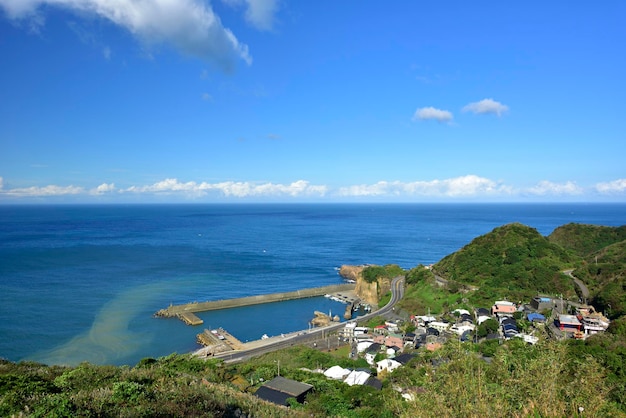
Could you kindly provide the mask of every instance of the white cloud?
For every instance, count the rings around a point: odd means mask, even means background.
[[[85,193],[84,188],[72,185],[68,186],[49,185],[44,187],[35,186],[24,188],[0,189],[1,193],[9,196],[18,197],[49,197],[56,196],[77,195]]]
[[[36,9],[41,0],[1,0],[0,4],[4,9],[9,18],[14,19],[21,18],[26,16],[31,17],[36,14]]]
[[[471,112],[475,114],[496,114],[497,116],[501,116],[501,114],[509,110],[507,106],[490,98],[487,98],[480,101],[471,103],[463,107],[462,112]]]
[[[110,48],[111,47],[105,46],[102,51],[104,57],[108,62],[111,58],[112,52]]]
[[[415,120],[436,120],[440,122],[447,122],[452,121],[453,117],[452,113],[446,110],[443,110],[432,107],[426,107],[422,108],[418,108],[415,113],[412,119]]]
[[[275,15],[279,7],[279,0],[221,0],[226,4],[232,7],[236,7],[246,4],[245,18],[247,22],[256,28],[262,30],[271,30],[273,27],[275,19]]]
[[[90,190],[90,194],[95,195],[102,195],[102,194],[114,192],[116,189],[114,184],[113,183],[107,184],[108,183],[103,183],[95,188]]]
[[[572,181],[568,181],[564,183],[556,183],[544,180],[532,187],[527,190],[528,193],[542,196],[547,195],[578,195],[583,194],[584,190],[573,182]]]
[[[264,30],[269,30],[273,28],[275,14],[278,8],[278,0],[247,0],[246,2],[248,6],[245,17],[247,21],[257,28]]]
[[[191,197],[201,197],[213,192],[229,197],[239,197],[288,196],[294,197],[301,196],[324,196],[327,191],[327,186],[311,185],[307,181],[301,180],[287,184],[262,183],[244,182],[230,182],[210,183],[204,182],[198,183],[193,181],[182,183],[176,179],[170,178],[156,183],[152,185],[139,187],[135,186],[125,189],[124,192],[135,193],[166,194],[179,193]]]
[[[126,29],[148,46],[159,44],[169,44],[184,54],[201,58],[214,64],[225,71],[232,71],[238,58],[250,65],[252,61],[247,46],[239,42],[233,33],[222,25],[220,18],[215,14],[208,3],[200,0],[67,0],[0,0],[0,5],[11,19],[34,19],[42,15],[43,6],[56,6],[78,12],[96,15],[106,19]]]
[[[177,179],[169,178],[153,184],[145,186],[132,186],[124,190],[125,192],[140,193],[150,193],[179,192],[184,191],[188,192],[196,190],[200,190],[198,184],[195,182],[180,183]]]
[[[435,197],[473,197],[503,195],[508,195],[512,193],[512,188],[498,183],[492,180],[474,175],[467,175],[454,178],[438,180],[407,182],[391,182],[381,181],[371,185],[362,185],[346,187],[339,189],[339,196],[406,196]]]
[[[446,195],[451,196],[463,196],[478,195],[493,194],[493,193],[506,191],[506,188],[498,185],[495,181],[474,175],[467,175],[465,176],[444,180],[446,191]]]
[[[596,191],[603,194],[622,193],[626,192],[626,179],[619,179],[609,182],[602,182],[595,185]],[[0,184],[1,187],[1,181]]]

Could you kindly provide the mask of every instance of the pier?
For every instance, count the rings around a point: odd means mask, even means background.
[[[180,313],[176,316],[188,325],[194,326],[203,324],[203,320],[195,315],[193,312],[182,312],[184,313]]]
[[[219,328],[214,330],[205,329],[203,332],[197,335],[197,341],[199,344],[204,346],[204,348],[200,350],[204,356],[215,355],[228,352],[235,350],[241,350],[245,348],[245,345],[223,328]]]
[[[345,292],[355,290],[355,284],[350,283],[298,290],[299,291],[277,293],[214,301],[198,302],[176,305],[172,305],[155,313],[155,316],[168,318],[173,317],[178,317],[188,324],[193,325],[201,324],[201,322],[197,323],[196,319],[202,321],[194,313],[260,304],[298,299],[319,296],[339,292]]]

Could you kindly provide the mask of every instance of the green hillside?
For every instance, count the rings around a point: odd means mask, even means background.
[[[615,244],[610,245],[586,257],[585,264],[573,273],[590,285],[592,293],[592,304],[598,309],[604,312],[612,319],[626,314],[626,240]]]
[[[626,314],[626,226],[613,227],[579,224],[567,224],[554,230],[548,238],[551,242],[562,246],[574,252],[584,258],[584,263],[574,271],[574,275],[584,281],[591,291],[591,303],[598,309],[605,312],[612,320]]]
[[[548,237],[549,241],[571,250],[582,257],[585,257],[610,245],[626,240],[626,226],[614,227],[570,223],[556,228]]]
[[[562,294],[566,297],[575,297],[574,285],[571,279],[564,275],[561,271],[582,264],[582,259],[559,245],[550,241],[533,228],[517,223],[513,223],[496,228],[491,232],[477,238],[458,251],[447,256],[433,266],[433,271],[444,278],[463,284],[479,287],[476,297],[483,299],[491,299],[510,298],[514,300],[524,300],[538,294]]]
[[[0,360],[0,416],[33,417],[334,417],[367,418],[452,417],[525,417],[579,416],[579,406],[584,405],[586,417],[625,416],[624,362],[626,355],[624,340],[610,334],[593,338],[585,342],[560,343],[553,340],[530,347],[518,339],[490,346],[451,341],[435,354],[424,350],[407,364],[391,373],[381,373],[377,376],[382,382],[382,390],[360,385],[351,386],[310,370],[338,364],[344,367],[364,367],[356,361],[347,359],[347,351],[327,353],[300,346],[277,351],[240,364],[231,365],[184,356],[173,355],[157,359],[145,359],[133,367],[97,366],[85,363],[75,367],[47,366],[29,362],[13,363]],[[307,396],[305,404],[291,403],[289,409],[263,401],[250,394],[278,374],[277,361],[281,361],[280,376],[313,385],[313,391]],[[491,361],[485,362],[478,351],[489,348]],[[411,400],[402,397],[399,390],[409,395]]]

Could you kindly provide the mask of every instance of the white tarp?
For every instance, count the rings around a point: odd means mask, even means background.
[[[326,377],[337,380],[343,380],[347,376],[350,374],[351,370],[349,369],[345,369],[337,365],[335,365],[325,371],[324,374]]]
[[[362,385],[366,383],[370,376],[370,374],[364,371],[355,371],[357,370],[350,372],[350,374],[345,378],[344,382],[351,386],[354,385]]]

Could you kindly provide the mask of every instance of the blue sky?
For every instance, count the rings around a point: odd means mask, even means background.
[[[0,0],[0,203],[71,202],[490,202],[581,201],[626,202],[626,54],[621,50],[626,42],[625,1],[426,2],[422,1],[294,2],[271,0]]]

